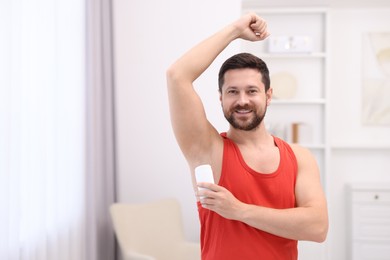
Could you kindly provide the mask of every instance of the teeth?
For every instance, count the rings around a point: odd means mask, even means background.
[[[251,112],[251,110],[236,110],[237,113],[247,113]]]

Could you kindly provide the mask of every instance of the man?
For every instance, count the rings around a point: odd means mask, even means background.
[[[265,128],[264,117],[272,96],[270,85],[268,68],[262,60],[250,54],[238,54],[227,60],[222,66],[219,77],[220,99],[224,114],[230,125],[228,132],[220,134],[208,121],[201,101],[193,87],[193,83],[208,67],[226,46],[236,39],[255,41],[262,41],[269,35],[266,22],[256,14],[252,13],[243,16],[194,47],[173,64],[167,71],[168,90],[172,124],[177,141],[190,167],[193,181],[198,200],[199,215],[201,223],[201,247],[203,260],[297,259],[297,240],[324,241],[327,233],[328,223],[326,199],[321,187],[319,171],[315,159],[308,150],[297,145],[290,145],[280,139],[269,134]],[[212,167],[215,183],[196,183],[194,176],[194,168],[207,163]],[[198,187],[206,188],[197,192]]]

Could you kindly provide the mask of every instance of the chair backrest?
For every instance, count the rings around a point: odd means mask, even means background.
[[[110,211],[116,235],[122,252],[129,252],[133,251],[155,257],[157,259],[173,259],[173,255],[177,249],[177,245],[184,241],[184,233],[180,205],[178,201],[174,199],[163,199],[165,200],[142,204],[135,204],[115,203],[110,207]]]

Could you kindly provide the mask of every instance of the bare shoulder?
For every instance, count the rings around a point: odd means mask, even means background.
[[[298,172],[302,174],[303,173],[314,173],[315,175],[319,175],[319,170],[316,158],[310,150],[298,144],[290,144],[290,146],[294,153],[297,160],[298,168]]]
[[[289,144],[295,155],[299,163],[299,161],[315,160],[315,158],[311,151],[307,148],[295,143],[289,143]]]
[[[298,155],[307,153],[311,154],[310,150],[309,149],[302,146],[298,144],[294,143],[289,143],[290,146],[294,152],[294,153],[298,154]]]

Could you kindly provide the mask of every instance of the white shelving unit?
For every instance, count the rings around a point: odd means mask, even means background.
[[[322,178],[322,183],[326,193],[326,179],[331,151],[328,136],[329,129],[328,118],[328,93],[327,82],[328,60],[327,45],[328,11],[324,8],[264,8],[254,1],[243,1],[242,12],[246,13],[254,11],[266,20],[272,37],[286,38],[290,39],[295,36],[307,37],[312,42],[310,51],[302,52],[293,51],[270,52],[269,44],[276,38],[271,38],[263,43],[242,41],[241,51],[252,53],[265,61],[270,71],[271,87],[275,90],[277,86],[273,85],[274,76],[282,74],[295,78],[296,88],[294,95],[286,98],[273,99],[268,109],[266,119],[269,129],[274,135],[279,136],[292,143],[291,130],[293,124],[300,124],[300,135],[297,142],[310,149],[315,156],[319,165]],[[326,244],[322,244],[307,242],[299,242],[299,260],[320,259],[327,259],[327,253]]]

